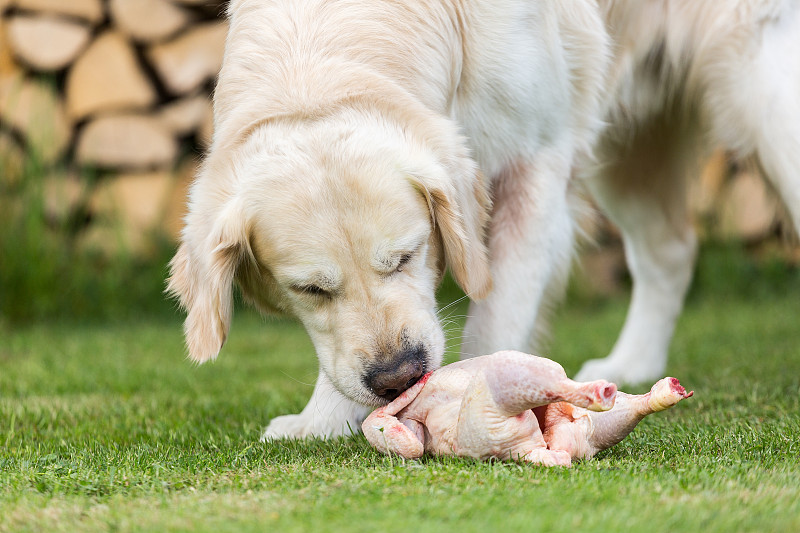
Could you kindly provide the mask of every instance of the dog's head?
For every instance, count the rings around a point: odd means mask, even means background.
[[[277,311],[293,314],[303,322],[315,345],[322,369],[341,392],[361,404],[378,405],[394,398],[429,370],[439,367],[444,350],[444,336],[437,317],[434,292],[446,267],[470,297],[483,297],[491,287],[484,237],[489,208],[488,190],[453,126],[444,119],[429,116],[423,123],[387,120],[384,113],[349,108],[326,116],[303,120],[281,118],[255,125],[240,145],[211,153],[191,191],[190,210],[179,249],[171,264],[169,290],[189,313],[184,326],[190,358],[200,362],[215,358],[225,340],[231,319],[232,284],[236,279],[246,299],[264,312]]]

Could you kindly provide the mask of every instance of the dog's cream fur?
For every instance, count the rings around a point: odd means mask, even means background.
[[[264,312],[279,311],[299,316],[312,338],[320,361],[320,377],[303,413],[274,418],[263,436],[336,435],[356,426],[368,406],[383,402],[364,383],[365,372],[411,347],[425,354],[426,369],[440,365],[445,341],[437,319],[433,291],[446,267],[474,301],[466,324],[464,356],[509,349],[527,349],[541,322],[540,308],[565,280],[572,248],[571,177],[591,147],[597,146],[595,163],[580,168],[599,200],[623,229],[635,284],[632,308],[622,336],[610,358],[586,365],[580,375],[639,381],[661,373],[668,341],[690,276],[695,241],[686,220],[683,182],[703,130],[743,155],[756,151],[800,224],[797,150],[799,121],[779,120],[798,116],[798,11],[790,1],[622,1],[468,0],[416,1],[232,0],[229,9],[231,26],[215,98],[214,142],[190,195],[190,209],[168,287],[188,311],[185,327],[190,356],[200,362],[216,357],[230,326],[232,282],[237,281],[247,299]],[[753,107],[755,96],[769,97],[769,102]],[[599,138],[604,118],[611,126]],[[787,46],[796,54],[777,57]]]

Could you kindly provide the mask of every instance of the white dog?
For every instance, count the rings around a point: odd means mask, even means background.
[[[571,259],[573,226],[571,177],[577,162],[595,145],[602,163],[597,171],[587,170],[591,187],[625,232],[635,284],[632,314],[611,359],[585,366],[581,374],[640,381],[661,373],[666,349],[690,274],[694,246],[680,197],[694,132],[701,131],[694,112],[672,113],[690,100],[710,116],[716,137],[744,153],[756,149],[790,206],[798,207],[796,164],[799,121],[783,120],[769,144],[764,109],[746,113],[758,93],[780,108],[777,119],[798,115],[793,95],[798,94],[798,54],[775,57],[793,43],[798,17],[790,2],[639,2],[512,0],[411,1],[233,0],[230,4],[230,31],[215,97],[215,133],[212,148],[190,193],[190,209],[180,248],[173,261],[169,289],[188,311],[185,327],[190,356],[201,363],[218,355],[231,321],[232,282],[237,281],[245,297],[263,312],[283,311],[298,316],[310,334],[320,361],[319,381],[303,413],[273,418],[263,437],[340,434],[357,426],[370,407],[388,402],[441,362],[445,340],[436,315],[434,289],[446,267],[474,301],[465,330],[468,356],[504,349],[527,350],[541,325],[544,302],[563,287]],[[721,27],[709,34],[697,13]],[[598,139],[604,117],[611,117],[611,129]],[[609,33],[615,37],[613,63]]]

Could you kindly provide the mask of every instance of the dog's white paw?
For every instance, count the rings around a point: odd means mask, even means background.
[[[316,437],[327,438],[353,434],[360,431],[362,421],[372,409],[356,403],[342,395],[333,387],[324,373],[320,373],[318,380],[309,402],[300,414],[296,414],[279,416],[272,419],[260,438],[261,442],[275,439]]]
[[[665,370],[665,364],[645,358],[640,358],[632,360],[624,360],[610,356],[602,359],[594,359],[587,361],[573,379],[583,382],[604,379],[619,385],[625,384],[634,385],[645,383],[650,383],[662,377]]]
[[[292,415],[285,415],[276,417],[272,419],[262,434],[260,439],[262,442],[275,439],[292,438],[301,438],[308,437],[313,435],[313,427],[306,418],[301,414],[294,414]]]
[[[356,433],[360,430],[361,420],[364,416],[355,417],[351,420],[332,419],[326,419],[322,417],[309,417],[304,413],[279,416],[272,419],[260,438],[261,442],[278,439],[293,438],[297,439],[311,437],[329,438]]]

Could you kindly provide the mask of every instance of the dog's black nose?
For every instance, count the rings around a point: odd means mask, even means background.
[[[370,369],[365,378],[366,385],[378,396],[388,401],[393,400],[403,392],[415,384],[424,375],[425,369],[424,349],[415,349],[406,351],[390,361],[379,364]]]

